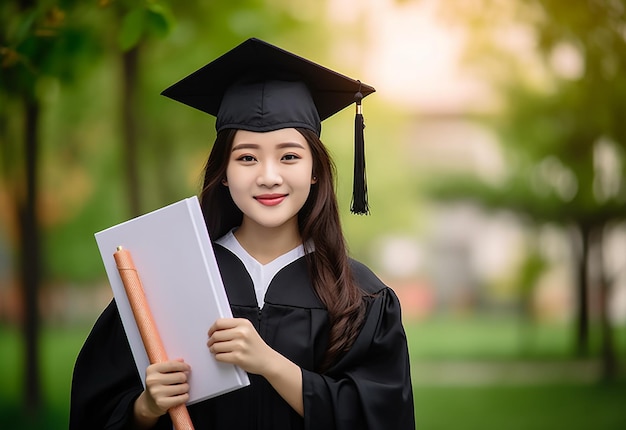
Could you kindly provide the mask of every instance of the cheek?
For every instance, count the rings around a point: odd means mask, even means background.
[[[228,191],[233,202],[238,208],[240,210],[244,213],[248,200],[249,192],[245,189],[241,187],[241,183],[240,185],[236,180],[234,183],[229,182]]]
[[[304,192],[308,193],[314,182],[312,178],[312,169],[303,169],[296,175],[294,175],[292,183],[297,186],[297,188]]]
[[[229,164],[226,170],[225,174],[226,180],[229,186],[241,187],[241,184],[246,181],[246,175],[247,171],[236,164]]]
[[[234,200],[236,200],[236,198],[245,188],[246,179],[244,175],[242,175],[243,172],[239,171],[235,168],[229,167],[226,171],[226,180],[229,191]]]

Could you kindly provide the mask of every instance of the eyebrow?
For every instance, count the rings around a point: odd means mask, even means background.
[[[237,150],[254,149],[259,149],[261,145],[252,143],[241,143],[236,145],[232,147],[231,153]],[[278,149],[291,148],[296,148],[305,149],[305,147],[299,143],[295,142],[285,142],[279,144],[276,146]]]

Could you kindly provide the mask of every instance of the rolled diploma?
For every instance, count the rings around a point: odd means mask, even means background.
[[[124,249],[120,246],[114,254],[114,258],[123,284],[148,357],[151,364],[168,361],[167,355],[145,296],[143,288],[138,274],[129,251]],[[194,428],[185,403],[168,410],[174,426],[175,430],[193,430]]]

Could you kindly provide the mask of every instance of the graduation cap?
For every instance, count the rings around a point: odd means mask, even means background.
[[[367,194],[363,132],[364,126],[361,104],[362,99],[376,90],[372,87],[256,38],[251,38],[164,90],[163,95],[217,117],[216,124],[217,131],[230,128],[259,132],[266,132],[283,128],[300,127],[312,130],[319,136],[321,132],[321,122],[350,105],[356,103],[355,132],[355,157],[353,191],[351,211],[357,214],[369,213]]]

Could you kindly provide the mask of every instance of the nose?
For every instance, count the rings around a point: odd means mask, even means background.
[[[259,174],[257,178],[257,185],[266,187],[270,188],[279,185],[283,184],[283,179],[279,167],[276,163],[272,162],[265,162],[260,165],[260,170]]]

